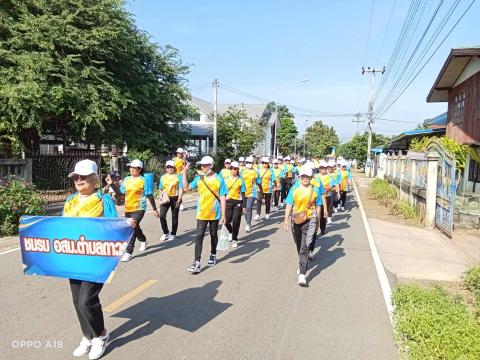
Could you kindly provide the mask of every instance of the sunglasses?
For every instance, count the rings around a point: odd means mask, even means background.
[[[246,162],[246,164],[252,164],[252,162]]]
[[[240,169],[238,168],[232,167],[229,169],[237,171]]]
[[[82,181],[86,179],[87,179],[88,176],[77,175],[73,175],[72,178],[74,182],[78,181]]]
[[[262,162],[262,164],[270,164],[267,162]]]
[[[175,167],[173,166],[169,165],[165,167],[168,169],[172,169]]]

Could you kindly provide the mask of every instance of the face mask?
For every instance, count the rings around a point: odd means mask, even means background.
[[[246,166],[246,168],[251,169],[253,166],[253,164],[249,163],[247,163]]]

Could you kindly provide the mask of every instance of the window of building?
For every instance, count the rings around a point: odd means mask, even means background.
[[[469,168],[468,181],[475,182],[480,182],[480,163],[477,162],[471,158]]]
[[[453,116],[452,121],[454,124],[458,124],[463,122],[465,103],[465,94],[466,93],[462,92],[457,95],[456,95],[454,99],[453,112]]]

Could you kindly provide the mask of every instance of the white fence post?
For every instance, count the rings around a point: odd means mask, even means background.
[[[416,159],[412,159],[411,164],[411,171],[410,182],[409,201],[410,205],[416,205],[414,204],[413,187],[414,187],[416,183],[417,171],[417,161]]]
[[[430,152],[427,154],[428,164],[427,176],[426,195],[426,203],[425,226],[431,229],[435,228],[436,196],[437,198],[437,181],[438,163],[439,157],[438,153],[434,152]]]

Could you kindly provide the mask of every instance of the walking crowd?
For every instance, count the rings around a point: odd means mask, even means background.
[[[135,230],[120,261],[127,262],[131,260],[136,241],[140,242],[139,251],[144,252],[149,245],[140,225],[147,209],[147,200],[151,205],[153,213],[160,221],[161,234],[160,241],[176,241],[180,214],[183,208],[182,200],[185,193],[192,190],[198,193],[196,208],[196,235],[193,262],[187,269],[194,274],[200,273],[203,242],[208,225],[210,240],[210,254],[207,261],[209,267],[217,264],[218,226],[226,226],[232,248],[240,247],[239,230],[244,216],[246,234],[253,232],[252,220],[258,224],[269,219],[272,212],[278,212],[285,206],[283,229],[291,232],[298,256],[298,285],[307,286],[306,275],[309,261],[314,258],[316,241],[327,233],[327,226],[333,222],[333,213],[345,210],[348,192],[352,185],[350,170],[351,162],[342,158],[310,159],[287,156],[274,158],[253,156],[241,157],[237,160],[226,159],[223,167],[218,173],[214,171],[214,158],[205,155],[196,165],[196,175],[189,181],[191,163],[187,162],[185,150],[178,148],[174,159],[165,162],[165,172],[160,178],[158,188],[160,192],[156,202],[151,179],[147,179],[142,161],[135,159],[128,163],[129,175],[122,180],[115,181],[110,174],[105,180],[107,185],[101,192],[95,188],[99,181],[97,165],[92,160],[83,160],[77,163],[74,171],[68,176],[73,179],[77,192],[66,200],[63,216],[110,217],[119,217],[109,193],[112,189],[117,196],[125,196],[125,216]],[[73,352],[74,357],[88,354],[90,359],[97,359],[103,355],[109,339],[105,326],[99,296],[103,284],[71,279],[70,283],[73,300],[84,338]],[[171,211],[171,227],[168,226],[167,215]]]

